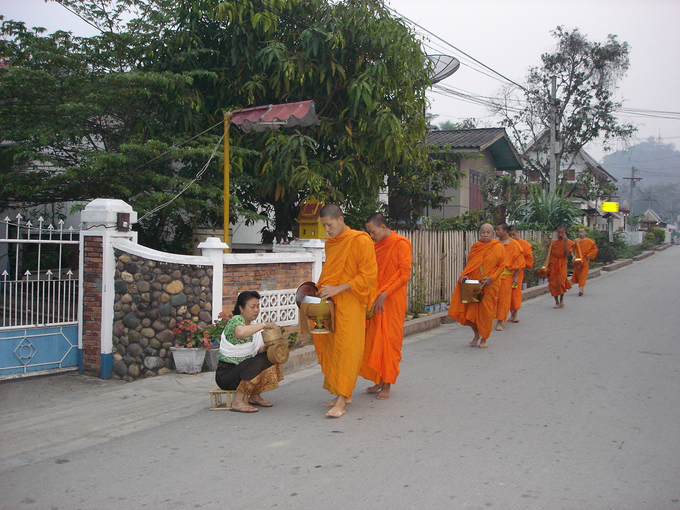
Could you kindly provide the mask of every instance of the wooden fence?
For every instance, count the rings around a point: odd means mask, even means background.
[[[399,230],[399,234],[409,239],[412,243],[413,263],[412,276],[408,286],[409,310],[417,312],[426,306],[449,302],[457,279],[467,262],[467,255],[473,244],[479,240],[479,232],[445,231],[407,231]],[[519,234],[524,239],[539,243],[545,241],[545,233],[534,231],[523,231]]]

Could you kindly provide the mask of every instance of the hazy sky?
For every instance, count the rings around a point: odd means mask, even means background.
[[[504,82],[481,74],[465,64],[471,61],[446,43],[450,44],[515,82],[523,83],[528,67],[540,64],[540,54],[551,50],[555,43],[549,32],[560,24],[569,29],[578,28],[592,40],[604,42],[609,33],[630,44],[631,68],[620,84],[619,94],[628,108],[674,112],[673,119],[621,115],[620,121],[635,123],[639,130],[633,142],[659,136],[665,141],[680,146],[680,31],[680,0],[478,0],[465,2],[448,0],[388,0],[389,5],[400,14],[418,24],[446,42],[428,34],[427,52],[450,54],[464,62],[458,72],[442,82],[445,86],[458,89],[474,95],[491,96],[496,94]],[[50,32],[60,29],[72,31],[79,35],[94,35],[94,30],[58,4],[41,0],[0,0],[0,12],[5,18],[24,21],[30,26],[43,26]],[[431,100],[431,112],[438,115],[435,123],[474,117],[493,124],[493,120],[484,107],[432,92],[427,95]],[[605,153],[597,146],[589,146],[588,151],[600,161]]]
[[[680,112],[680,29],[680,0],[572,0],[566,1],[544,0],[477,0],[473,2],[461,2],[437,0],[389,0],[390,6],[405,17],[417,23],[447,42],[517,83],[523,83],[528,67],[540,65],[540,54],[551,51],[556,42],[549,32],[559,25],[569,29],[578,28],[592,40],[604,42],[609,33],[630,44],[630,70],[620,83],[618,93],[627,108]],[[680,113],[673,120],[621,115],[620,120],[638,125],[637,141],[660,136],[667,142],[680,146]],[[494,96],[504,83],[475,71],[463,64],[456,73],[442,82],[446,86],[485,96]],[[433,112],[440,115],[439,119],[456,121],[468,117],[481,118],[493,122],[485,108],[430,92]],[[459,57],[455,49],[429,35],[428,53],[437,51]],[[599,147],[588,147],[590,154],[600,160],[604,153]]]

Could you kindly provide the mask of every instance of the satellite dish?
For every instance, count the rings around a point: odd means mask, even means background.
[[[427,58],[432,62],[433,68],[433,73],[431,79],[433,84],[440,82],[454,73],[460,68],[460,61],[454,57],[447,55],[427,55]]]

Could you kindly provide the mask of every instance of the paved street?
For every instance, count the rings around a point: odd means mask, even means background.
[[[388,402],[362,392],[368,383],[360,378],[348,413],[338,420],[324,418],[322,377],[317,367],[290,374],[280,388],[267,395],[276,405],[252,415],[208,410],[211,373],[194,376],[169,375],[128,384],[66,376],[13,382],[0,383],[0,508],[5,509],[370,509],[594,509],[639,510],[680,509],[680,248],[675,247],[590,281],[582,298],[569,290],[565,309],[553,311],[549,294],[526,302],[519,315],[521,322],[491,335],[488,350],[467,347],[472,331],[452,324],[408,338],[403,351],[402,373]],[[30,384],[35,397],[25,398]]]

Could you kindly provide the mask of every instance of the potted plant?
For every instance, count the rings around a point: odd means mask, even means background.
[[[175,337],[175,346],[170,348],[173,355],[176,372],[194,374],[201,371],[206,355],[206,351],[210,350],[213,342],[210,335],[210,331],[203,328],[195,322],[190,320],[184,320],[177,325],[173,330]]]
[[[226,327],[228,320],[233,316],[230,314],[228,315],[221,311],[218,316],[218,320],[212,324],[205,327],[204,330],[208,331],[210,339],[212,343],[212,349],[207,350],[205,356],[205,360],[210,371],[215,371],[218,363],[219,349],[219,345],[222,333]]]

